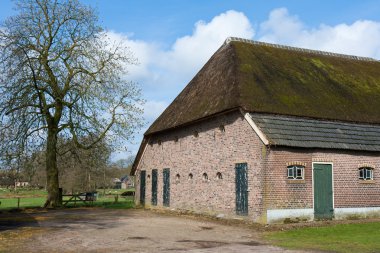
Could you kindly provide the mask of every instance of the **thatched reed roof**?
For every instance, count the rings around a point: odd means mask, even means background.
[[[229,38],[224,44],[211,58],[178,96],[147,130],[146,135],[178,127],[206,117],[236,108],[241,108],[249,112],[276,114],[342,121],[380,124],[380,62],[369,58],[350,56],[283,46],[233,38]]]

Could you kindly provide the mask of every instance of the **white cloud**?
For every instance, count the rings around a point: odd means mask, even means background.
[[[146,78],[151,75],[149,69],[149,65],[154,64],[156,59],[156,55],[159,54],[159,50],[154,43],[149,43],[139,40],[133,40],[127,35],[113,31],[108,31],[107,35],[110,40],[115,43],[122,43],[122,45],[128,48],[132,53],[134,58],[137,58],[137,65],[131,65],[127,67],[129,72],[129,78],[133,80],[141,80]]]
[[[171,69],[179,73],[187,75],[194,74],[194,71],[200,69],[211,56],[222,44],[227,37],[238,37],[250,39],[254,37],[254,31],[250,22],[246,16],[241,12],[231,10],[214,17],[208,24],[204,21],[198,21],[196,24],[192,35],[182,37],[177,39],[170,52],[168,52],[167,59],[163,63]]]
[[[168,102],[164,101],[159,101],[149,100],[151,101],[147,101],[144,106],[144,116],[146,120],[150,122],[154,121],[157,117],[159,115],[165,110],[168,105]]]
[[[196,22],[192,34],[179,38],[166,51],[157,44],[134,39],[122,34],[112,31],[108,32],[109,38],[116,42],[124,41],[138,60],[139,64],[135,66],[129,66],[129,78],[138,82],[141,86],[147,102],[145,109],[150,111],[145,115],[150,124],[164,109],[163,105],[167,106],[211,56],[223,43],[227,37],[233,36],[251,39],[254,35],[254,31],[247,17],[241,12],[231,10],[214,17],[210,22],[200,21]]]
[[[367,20],[359,20],[351,24],[339,24],[335,26],[331,26],[323,24],[316,28],[307,29],[303,23],[297,16],[291,16],[285,8],[276,9],[271,12],[267,21],[263,22],[260,26],[260,32],[261,36],[259,40],[268,42],[277,43],[334,52],[348,54],[371,57],[380,59],[380,23]]]

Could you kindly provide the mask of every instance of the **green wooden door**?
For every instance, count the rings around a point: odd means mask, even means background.
[[[141,171],[140,174],[140,203],[141,205],[145,205],[145,197],[146,181],[146,171]]]
[[[152,193],[151,204],[153,205],[157,205],[157,189],[158,183],[157,179],[158,177],[158,173],[157,169],[153,169],[152,172],[152,189],[151,187]]]
[[[315,219],[332,219],[334,215],[333,202],[333,198],[332,175],[332,164],[314,164],[313,168],[314,190],[314,213]]]
[[[236,196],[236,214],[241,215],[248,215],[248,184],[247,167],[247,163],[239,163],[235,165],[235,174]]]
[[[170,205],[170,169],[167,168],[163,170],[163,205],[169,207]]]

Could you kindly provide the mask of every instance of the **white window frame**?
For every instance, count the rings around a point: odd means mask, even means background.
[[[370,167],[360,167],[359,170],[359,180],[373,180],[373,173],[374,169]],[[361,176],[361,171],[363,171],[363,176]]]
[[[301,165],[291,165],[287,167],[287,179],[292,180],[304,180],[304,175],[305,167]],[[299,171],[301,175],[299,177]]]

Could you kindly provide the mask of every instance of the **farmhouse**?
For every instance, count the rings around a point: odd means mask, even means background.
[[[285,219],[310,220],[380,215],[380,62],[373,59],[291,47],[229,37],[200,71],[146,132],[132,169],[132,174],[136,176],[136,203],[147,206],[191,211],[227,217],[240,217],[263,223],[279,222]]]

